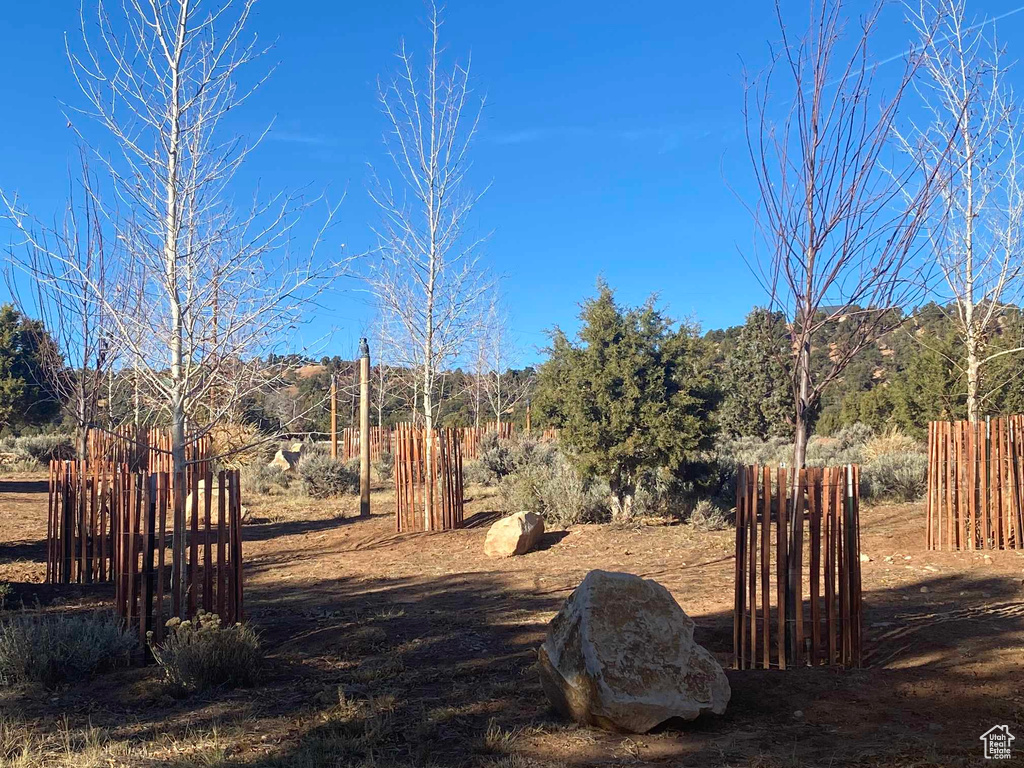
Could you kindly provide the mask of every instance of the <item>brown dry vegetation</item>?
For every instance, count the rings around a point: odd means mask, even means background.
[[[1024,740],[1024,555],[1012,553],[924,553],[920,504],[864,509],[862,550],[874,559],[863,566],[869,669],[847,672],[820,669],[728,672],[734,694],[726,716],[671,725],[641,737],[609,734],[564,723],[547,706],[532,664],[547,622],[586,572],[593,568],[630,571],[664,583],[697,622],[697,638],[728,665],[731,651],[732,532],[697,532],[685,525],[581,526],[546,534],[540,550],[510,561],[484,559],[482,541],[496,504],[487,491],[473,488],[467,529],[443,534],[394,534],[389,492],[374,493],[375,516],[356,520],[357,499],[323,502],[283,495],[250,500],[245,540],[248,615],[262,629],[271,671],[261,687],[177,700],[164,689],[155,667],[122,670],[55,692],[28,689],[0,690],[0,764],[32,766],[412,766],[572,766],[649,764],[717,766],[879,765],[922,766],[975,765],[981,761],[981,732],[1004,722]],[[8,606],[41,604],[44,610],[95,605],[110,598],[103,588],[44,586],[45,483],[20,479],[0,483],[0,580],[15,583]]]

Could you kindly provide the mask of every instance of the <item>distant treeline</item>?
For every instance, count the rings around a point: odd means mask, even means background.
[[[859,353],[825,393],[813,417],[813,432],[828,435],[860,421],[879,431],[892,428],[923,437],[929,420],[966,418],[966,385],[951,308],[929,303],[911,313],[901,327]],[[714,368],[711,418],[718,430],[728,436],[790,437],[792,428],[792,402],[788,329],[780,315],[754,308],[744,324],[703,333],[699,361]],[[355,426],[358,408],[358,362],[335,356],[312,357],[297,355],[270,355],[265,362],[276,384],[242,403],[236,419],[273,431],[325,433],[330,429],[330,388],[332,376],[337,384],[339,427]],[[0,308],[0,417],[4,434],[59,430],[61,412],[43,370],[45,330],[7,305]],[[435,396],[443,404],[439,421],[442,426],[467,426],[495,419],[483,385],[472,372],[461,368],[448,372]],[[412,418],[416,379],[406,367],[374,364],[371,383],[372,423],[390,425]],[[1024,412],[1024,354],[1008,354],[994,359],[983,371],[981,395],[982,415]],[[504,371],[502,385],[517,395],[501,417],[523,429],[529,402],[546,399],[534,367]],[[122,370],[111,375],[102,404],[105,417],[114,424],[133,420],[135,405],[130,371]],[[1018,306],[1001,312],[1002,321],[989,349],[1012,349],[1024,345],[1024,314]],[[823,332],[818,344],[832,351],[844,343],[842,320]],[[545,411],[532,408],[533,426],[546,427]],[[143,420],[159,423],[161,414],[143,413]],[[821,368],[826,364],[825,354],[811,356]]]

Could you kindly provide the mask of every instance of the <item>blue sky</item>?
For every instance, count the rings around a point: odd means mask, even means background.
[[[446,32],[451,55],[472,55],[477,89],[489,97],[470,180],[476,188],[493,185],[476,210],[475,229],[493,233],[485,248],[486,263],[501,276],[515,334],[530,360],[551,326],[573,327],[578,304],[602,274],[629,304],[657,291],[675,316],[696,317],[706,329],[735,324],[764,296],[738,253],[751,244],[751,219],[735,195],[753,196],[742,131],[742,70],[762,67],[776,32],[769,0],[725,0],[716,3],[649,0],[636,3],[593,1],[527,2],[448,0]],[[243,199],[258,185],[265,190],[327,189],[334,198],[347,191],[335,236],[352,254],[372,244],[369,228],[376,214],[366,195],[367,163],[385,169],[380,142],[384,123],[376,104],[376,77],[394,64],[393,54],[401,37],[417,48],[425,44],[422,1],[261,0],[250,30],[277,44],[267,63],[280,62],[274,75],[235,121],[242,130],[254,135],[274,119],[274,129],[235,182]],[[0,14],[0,105],[0,187],[20,194],[38,217],[49,220],[61,207],[74,145],[58,102],[81,103],[64,56],[63,35],[78,30],[77,0],[7,1]],[[331,332],[328,354],[351,354],[370,312],[362,294],[350,290],[336,294],[303,332],[310,340]],[[891,11],[875,44],[880,59],[905,49],[909,31]],[[1002,20],[999,33],[1013,55],[1024,27],[1024,12]],[[1017,9],[1020,0],[977,0],[971,10],[981,18]],[[6,245],[14,236],[0,224],[0,240]]]

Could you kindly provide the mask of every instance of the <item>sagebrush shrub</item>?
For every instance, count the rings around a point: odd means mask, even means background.
[[[532,511],[542,515],[548,523],[561,526],[607,520],[609,516],[609,491],[606,484],[584,477],[555,445],[523,440],[513,452],[513,470],[501,479],[499,487],[504,507],[509,511]]]
[[[168,635],[160,645],[149,642],[154,658],[162,668],[168,683],[183,692],[194,693],[218,686],[247,686],[258,682],[264,668],[264,658],[258,634],[249,626],[241,623],[223,627],[218,615],[200,611],[194,619],[183,621],[173,618],[167,622]]]
[[[48,465],[27,456],[19,455],[13,460],[3,464],[4,471],[14,474],[23,473],[39,473],[47,470]]]
[[[60,434],[41,435],[16,437],[6,437],[0,444],[0,450],[17,454],[18,456],[41,464],[45,464],[52,460],[70,460],[75,458],[76,454],[74,443],[71,436]]]
[[[323,499],[334,497],[349,493],[357,493],[359,489],[358,459],[353,463],[346,464],[322,454],[307,454],[299,461],[297,470],[302,482],[303,491],[310,497]]]
[[[373,462],[372,467],[380,482],[388,482],[393,478],[394,466],[394,457],[392,453],[388,452],[382,452],[377,460]]]
[[[793,443],[777,436],[764,441],[757,437],[749,436],[720,441],[714,449],[715,458],[720,462],[727,463],[731,462],[738,466],[767,465],[772,466],[792,463]]]
[[[275,486],[286,489],[290,483],[290,477],[281,467],[259,464],[242,467],[240,471],[242,490],[247,495],[264,495],[270,492]]]
[[[492,473],[478,460],[474,461],[466,461],[463,465],[463,480],[465,484],[492,485],[494,481]]]
[[[126,630],[122,622],[111,614],[59,614],[18,614],[0,623],[0,683],[7,685],[23,683],[38,683],[48,687],[83,679],[97,672],[130,664],[139,644],[135,634]]]
[[[914,501],[924,495],[926,488],[926,481],[928,461],[927,456],[919,452],[887,453],[861,467],[861,496],[866,499],[902,502]]]
[[[499,438],[498,434],[493,432],[484,434],[479,449],[479,462],[484,484],[494,484],[515,470],[515,463],[513,455],[514,445],[517,441]]]
[[[729,521],[725,512],[711,501],[705,499],[697,502],[686,521],[697,530],[708,531],[716,531],[723,530],[729,526]]]

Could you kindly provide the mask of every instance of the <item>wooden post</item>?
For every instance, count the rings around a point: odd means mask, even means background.
[[[788,548],[787,523],[788,502],[787,489],[787,471],[783,468],[778,469],[778,517],[776,534],[777,604],[777,646],[779,669],[786,670],[786,643],[787,609]]]
[[[331,459],[338,459],[338,443],[337,420],[337,392],[336,379],[333,373],[331,379],[330,393],[331,413]]]
[[[763,469],[763,497],[761,527],[761,570],[762,624],[762,665],[764,669],[770,669],[770,633],[771,629],[770,608],[770,558],[771,504],[772,476],[770,467],[766,466]]]
[[[369,397],[370,357],[367,339],[362,337],[360,344],[360,491],[360,517],[370,517],[370,436]]]
[[[807,469],[795,469],[794,474],[796,479],[794,486],[793,515],[791,523],[791,542],[789,555],[790,575],[789,582],[791,614],[790,622],[790,663],[794,666],[804,665],[803,604],[802,559],[804,502],[804,493],[807,486]]]
[[[526,410],[525,431],[528,437],[531,433],[531,428],[532,424],[531,417],[531,400],[528,398],[526,401]]]
[[[736,478],[736,506],[735,529],[736,530],[734,584],[734,669],[743,669],[746,645],[746,636],[744,624],[745,602],[745,521],[744,516],[746,504],[746,467],[740,467]]]
[[[820,545],[821,518],[823,499],[823,490],[826,497],[829,490],[825,486],[825,477],[822,469],[816,468],[810,476],[811,483],[808,497],[809,509],[810,550],[809,573],[811,612],[811,639],[810,662],[813,667],[819,663],[819,650],[821,646],[820,625],[820,574],[821,570]]]
[[[757,516],[758,500],[759,468],[756,464],[748,480],[748,497],[749,545],[748,549],[749,555],[748,593],[750,610],[749,618],[750,634],[750,651],[748,668],[755,668],[757,660],[757,636],[758,632],[757,611]]]

